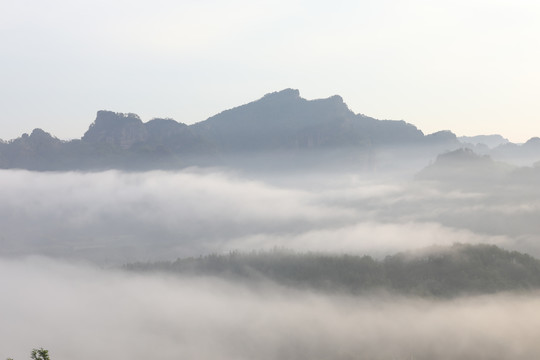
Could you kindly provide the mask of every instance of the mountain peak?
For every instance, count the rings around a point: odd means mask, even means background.
[[[343,98],[339,95],[334,95],[327,99],[334,101],[338,103],[344,103],[344,102]]]
[[[538,137],[533,137],[529,139],[524,145],[530,147],[535,146],[533,147],[538,147],[540,144],[540,138]]]
[[[53,138],[53,136],[49,133],[39,128],[35,128],[30,135],[31,138]]]
[[[83,141],[95,143],[106,143],[118,146],[125,149],[129,148],[134,142],[143,141],[147,138],[147,132],[142,121],[137,114],[129,113],[117,113],[110,111],[102,110],[97,112],[96,120],[92,123],[87,131],[82,138]]]
[[[294,99],[296,98],[300,98],[300,93],[298,89],[297,89],[288,88],[283,90],[274,92],[268,93],[263,96],[263,98],[290,98]]]

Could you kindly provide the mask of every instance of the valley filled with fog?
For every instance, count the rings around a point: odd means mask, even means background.
[[[67,1],[0,1],[0,93],[0,360],[540,360],[540,131],[538,95],[540,91],[539,1],[170,1]]]
[[[364,359],[531,359],[540,351],[535,337],[539,324],[537,290],[466,295],[448,299],[394,294],[381,290],[359,295],[319,291],[261,281],[257,286],[225,276],[182,276],[161,272],[126,272],[121,265],[138,262],[147,263],[218,254],[282,250],[299,253],[368,255],[379,261],[398,252],[420,252],[434,245],[490,244],[540,257],[539,236],[540,200],[531,178],[537,176],[538,167],[504,167],[504,176],[495,177],[490,173],[450,180],[437,161],[428,169],[388,174],[375,171],[315,171],[265,172],[213,167],[194,167],[176,171],[35,172],[23,170],[2,170],[0,175],[0,275],[4,290],[0,305],[5,311],[2,318],[2,345],[0,357],[24,358],[31,347],[46,346],[57,359],[92,359],[96,358],[135,359],[151,358],[168,359]]]
[[[432,245],[450,245],[454,243],[490,243],[540,256],[538,243],[540,202],[534,182],[515,180],[503,182],[487,177],[480,186],[465,186],[466,178],[451,183],[420,179],[412,176],[387,176],[372,173],[316,172],[301,174],[256,174],[216,168],[190,168],[180,171],[121,172],[113,170],[102,172],[32,172],[21,170],[2,170],[0,180],[2,189],[0,202],[2,255],[17,256],[36,254],[58,258],[90,260],[101,265],[117,265],[132,261],[151,261],[234,250],[255,250],[281,248],[300,251],[346,252],[383,256],[393,252],[416,249]],[[529,168],[531,172],[539,172],[537,168]]]

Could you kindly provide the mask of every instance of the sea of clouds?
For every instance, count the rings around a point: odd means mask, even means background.
[[[92,173],[38,173],[19,170],[0,170],[0,282],[2,286],[0,340],[0,358],[24,359],[35,346],[49,349],[54,360],[107,358],[116,359],[452,359],[533,359],[539,355],[540,302],[538,294],[505,294],[438,300],[398,297],[378,293],[359,297],[327,294],[283,288],[267,284],[254,288],[230,281],[201,277],[176,277],[159,274],[135,274],[122,272],[118,267],[126,262],[164,260],[215,253],[281,248],[297,251],[367,254],[380,257],[398,252],[456,243],[489,243],[539,256],[538,239],[540,201],[534,190],[517,188],[500,191],[470,191],[465,188],[443,189],[435,184],[407,179],[400,182],[357,174],[319,174],[267,176],[243,174],[221,169],[190,169],[174,172],[157,171],[140,173],[112,171]]]

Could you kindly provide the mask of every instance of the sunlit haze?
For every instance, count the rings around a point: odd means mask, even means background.
[[[141,1],[65,1],[26,1],[5,1],[0,4],[0,41],[3,47],[0,62],[1,93],[0,138],[8,140],[39,127],[62,139],[80,138],[100,109],[137,113],[145,122],[155,117],[169,117],[188,124],[201,121],[223,110],[258,99],[266,93],[287,88],[299,89],[303,98],[312,99],[340,95],[353,111],[380,119],[402,119],[415,125],[425,133],[448,129],[459,135],[500,134],[515,142],[523,142],[531,137],[540,135],[538,94],[540,89],[540,53],[536,38],[540,31],[540,6],[537,1],[484,0],[452,1],[398,0],[325,2],[319,1]]]

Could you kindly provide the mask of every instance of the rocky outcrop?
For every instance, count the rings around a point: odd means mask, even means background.
[[[85,142],[96,144],[106,144],[124,149],[128,149],[134,144],[138,142],[145,142],[148,138],[148,131],[139,117],[135,114],[130,113],[126,114],[107,111],[98,111],[96,119],[90,126],[88,130],[84,135],[81,140]]]

